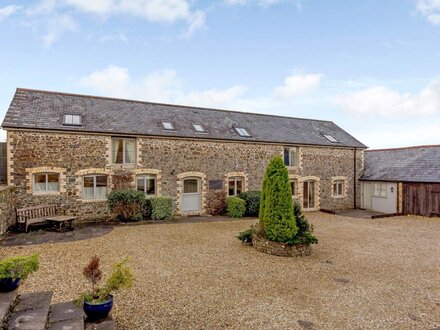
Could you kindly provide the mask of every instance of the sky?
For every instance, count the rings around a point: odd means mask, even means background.
[[[4,116],[17,87],[116,97],[158,102],[190,105],[327,120],[334,122],[371,148],[381,148],[440,143],[440,0],[370,0],[358,1],[336,0],[222,0],[214,1],[180,0],[0,0],[0,119]],[[5,140],[5,132],[0,130],[0,140]]]

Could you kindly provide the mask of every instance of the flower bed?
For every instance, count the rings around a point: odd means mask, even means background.
[[[252,241],[252,245],[257,251],[262,252],[273,255],[285,257],[292,257],[305,256],[310,255],[312,250],[311,245],[303,244],[289,245],[291,244],[270,241],[258,235],[254,235]]]

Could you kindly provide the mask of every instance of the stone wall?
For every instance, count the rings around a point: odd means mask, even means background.
[[[177,214],[180,210],[181,184],[186,175],[199,175],[204,182],[202,196],[206,194],[212,180],[221,181],[223,189],[227,189],[228,174],[244,173],[246,190],[260,190],[266,166],[273,156],[283,154],[283,145],[216,141],[144,137],[137,137],[137,164],[129,166],[111,165],[111,136],[87,134],[35,132],[8,130],[8,142],[11,151],[9,156],[10,162],[9,175],[10,183],[17,188],[18,203],[20,207],[48,203],[55,204],[62,208],[66,214],[73,214],[83,218],[99,218],[107,216],[108,212],[105,201],[81,201],[82,173],[106,173],[111,178],[122,173],[131,175],[132,179],[130,186],[135,187],[135,175],[141,173],[149,173],[157,175],[158,192],[162,195],[174,197]],[[315,180],[317,203],[316,208],[335,209],[353,208],[355,192],[359,203],[360,188],[357,181],[355,190],[353,185],[354,149],[300,146],[301,160],[298,167],[288,169],[292,180],[297,180],[298,188],[297,199],[302,200],[303,181],[308,179]],[[37,196],[31,189],[33,169],[39,167],[53,168],[60,174],[61,192]],[[332,196],[332,181],[336,177],[345,179],[345,195],[337,198]],[[363,151],[357,151],[357,178],[361,176]]]
[[[311,254],[312,248],[310,245],[303,244],[293,245],[289,245],[289,244],[270,241],[264,238],[257,235],[253,235],[252,244],[254,248],[258,251],[268,254],[285,257],[290,257],[307,256]]]
[[[15,188],[8,186],[0,186],[0,235],[5,233],[9,227],[15,224],[16,220],[15,212],[14,208],[16,205],[16,201]]]

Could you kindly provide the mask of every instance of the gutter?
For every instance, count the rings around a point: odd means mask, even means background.
[[[356,176],[357,168],[356,160],[357,152],[357,148],[354,148],[354,157],[353,161],[354,167],[353,186],[354,194],[354,209],[358,208],[357,207],[357,174]]]

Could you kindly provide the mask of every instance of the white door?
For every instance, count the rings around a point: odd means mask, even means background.
[[[182,212],[193,212],[200,211],[201,207],[200,179],[196,178],[188,178],[183,180],[182,208]]]
[[[363,187],[362,194],[363,192],[363,208],[368,209],[372,209],[372,183],[369,183],[366,182],[362,183]]]

